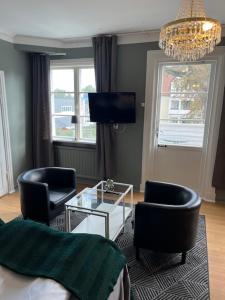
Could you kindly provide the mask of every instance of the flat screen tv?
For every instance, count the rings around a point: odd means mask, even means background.
[[[111,92],[107,93],[89,93],[88,96],[89,100],[90,120],[91,122],[106,123],[135,123],[136,119],[135,108],[136,93],[132,92]]]

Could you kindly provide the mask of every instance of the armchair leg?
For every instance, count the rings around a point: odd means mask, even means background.
[[[137,246],[136,248],[136,259],[139,260],[140,258],[140,250]]]
[[[185,264],[186,262],[186,258],[187,252],[183,252],[182,255],[182,257],[181,264]]]

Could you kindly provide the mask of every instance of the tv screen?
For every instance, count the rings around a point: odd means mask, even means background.
[[[135,115],[135,102],[136,94],[133,92],[111,92],[109,93],[89,93],[88,95],[89,99],[90,119],[91,122],[106,123],[135,123],[136,116]]]

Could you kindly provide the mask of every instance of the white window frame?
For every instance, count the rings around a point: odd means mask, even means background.
[[[90,68],[94,68],[94,62],[93,58],[86,58],[84,59],[69,59],[55,60],[51,60],[50,65],[50,70],[71,69],[75,70],[74,71],[74,101],[75,113],[78,118],[78,120],[80,120],[80,103],[79,99],[81,93],[79,89],[80,84],[79,79],[80,81],[80,69]],[[96,144],[96,141],[89,140],[80,138],[80,125],[79,121],[78,122],[75,126],[75,137],[78,137],[74,139],[68,138],[61,138],[53,137],[54,142],[55,141],[72,142],[79,143]],[[51,112],[51,120],[53,119],[52,117],[58,115]],[[67,115],[65,112],[65,116]],[[52,93],[52,91],[49,92]],[[75,100],[77,99],[78,101]]]

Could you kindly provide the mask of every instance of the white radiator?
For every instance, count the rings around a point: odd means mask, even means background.
[[[80,178],[97,180],[98,178],[97,172],[96,153],[96,149],[88,148],[76,147],[78,148],[66,146],[57,146],[59,145],[55,146],[54,145],[55,163],[56,166],[72,168],[76,169],[77,173],[77,176]]]

